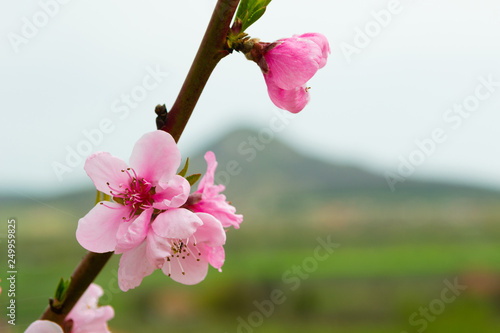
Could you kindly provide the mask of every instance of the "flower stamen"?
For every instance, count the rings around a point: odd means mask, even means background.
[[[169,257],[167,257],[168,267],[168,275],[166,276],[171,277],[171,262]]]
[[[153,201],[152,196],[154,193],[154,188],[151,183],[143,178],[139,178],[135,170],[131,168],[130,168],[120,170],[127,174],[130,180],[128,186],[125,184],[119,184],[118,188],[112,187],[108,181],[107,184],[110,190],[109,192],[117,202],[130,208],[128,218],[124,217],[124,221],[130,221],[134,216],[139,214],[143,211],[153,207]]]
[[[177,256],[177,261],[180,267],[182,274],[183,275],[185,275],[185,272],[180,261],[178,257]]]

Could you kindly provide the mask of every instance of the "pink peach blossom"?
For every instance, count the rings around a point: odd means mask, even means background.
[[[209,264],[220,270],[224,262],[224,245],[226,237],[224,226],[238,226],[242,219],[241,215],[234,214],[235,209],[227,203],[224,195],[220,194],[224,187],[212,184],[216,165],[215,156],[210,151],[206,156],[209,169],[201,181],[197,193],[193,193],[197,210],[192,208],[193,201],[187,202],[189,196],[190,186],[186,179],[175,173],[180,164],[180,154],[172,137],[163,130],[145,134],[136,144],[132,153],[129,168],[122,160],[107,153],[96,153],[87,159],[85,169],[98,190],[112,196],[113,201],[104,201],[95,206],[84,218],[80,219],[76,233],[79,243],[89,251],[122,253],[119,268],[119,286],[124,291],[137,287],[145,276],[149,275],[156,269],[162,269],[164,273],[176,281],[185,284],[197,284],[205,278]]]
[[[130,158],[130,167],[122,160],[108,153],[102,152],[95,153],[87,158],[84,168],[98,190],[113,197],[113,202],[103,201],[97,204],[86,216],[79,220],[76,236],[79,243],[87,250],[100,253],[114,251],[121,254],[141,244],[145,239],[149,229],[151,218],[155,209],[160,210],[174,209],[183,205],[189,196],[190,186],[186,179],[175,174],[181,162],[180,153],[174,140],[171,135],[163,131],[155,131],[143,135],[135,145]]]
[[[207,163],[207,172],[199,182],[197,191],[193,194],[198,194],[202,196],[198,202],[188,207],[195,212],[207,213],[212,215],[221,222],[223,227],[228,227],[233,226],[238,229],[243,219],[243,215],[235,214],[236,209],[226,201],[226,196],[220,193],[225,190],[225,185],[214,185],[214,177],[217,164],[216,158],[214,152],[208,151],[204,156]]]
[[[91,284],[67,316],[65,320],[72,320],[73,322],[71,333],[108,333],[110,332],[107,325],[107,321],[111,320],[114,316],[114,310],[110,305],[106,306],[98,307],[98,300],[103,294],[103,290],[98,284]]]
[[[268,72],[264,72],[264,76],[268,89],[269,95],[274,104],[280,108],[287,110],[293,113],[299,113],[306,105],[310,100],[308,89],[306,86],[307,81],[312,78],[319,69],[325,66],[330,50],[329,43],[324,35],[317,33],[308,33],[279,40],[269,45],[264,51],[263,56],[267,65]]]
[[[137,287],[145,276],[149,275],[156,269],[160,269],[175,281],[188,285],[197,284],[205,278],[208,270],[208,264],[220,270],[224,262],[224,247],[226,235],[221,223],[214,216],[204,213],[193,213],[186,209],[177,209],[158,215],[152,224],[145,241],[139,246],[123,254],[120,260],[118,276],[120,289],[124,291]]]
[[[64,333],[61,327],[55,323],[51,321],[45,320],[38,320],[34,322],[25,330],[25,332],[23,333]]]
[[[103,295],[103,291],[101,287],[95,284],[91,284],[81,297],[67,316],[66,318],[65,327],[67,323],[71,327],[71,333],[110,333],[107,324],[108,321],[114,317],[114,309],[110,306],[98,307],[98,298]],[[53,322],[45,320],[37,320],[29,326],[25,333],[64,333],[60,326]]]

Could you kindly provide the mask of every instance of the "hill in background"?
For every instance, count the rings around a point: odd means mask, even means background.
[[[255,311],[255,303],[268,299],[271,291],[276,288],[285,290],[287,299],[257,330],[263,333],[327,332],[348,333],[413,332],[419,327],[409,325],[409,317],[420,308],[441,295],[444,279],[454,282],[457,278],[469,288],[434,322],[430,323],[427,332],[498,332],[500,328],[497,314],[500,310],[500,252],[498,248],[500,233],[499,193],[470,186],[409,180],[399,185],[396,192],[391,192],[383,177],[353,166],[329,163],[302,156],[277,140],[251,150],[252,131],[242,130],[231,133],[204,149],[215,151],[219,164],[216,179],[228,185],[225,193],[245,219],[239,230],[229,229],[223,275],[211,269],[206,280],[197,286],[184,286],[172,282],[159,271],[145,278],[140,288],[125,293],[117,292],[116,278],[119,256],[114,256],[96,281],[105,289],[104,304],[112,303],[117,315],[110,323],[111,331],[121,333],[143,332],[165,332],[166,324],[171,331],[194,332],[234,332],[238,326],[237,317],[246,318]],[[0,332],[21,332],[43,311],[61,276],[69,277],[78,260],[85,252],[73,238],[77,223],[94,205],[95,192],[89,179],[89,188],[55,197],[41,198],[0,198],[0,209],[4,214],[17,219],[18,307],[18,325],[13,329],[0,317]],[[300,282],[300,288],[292,291],[282,275],[312,256],[320,238],[328,238],[341,246]],[[205,172],[206,167],[202,154],[191,158],[190,173]],[[7,299],[0,296],[0,306]]]
[[[427,215],[439,215],[447,220],[468,220],[473,217],[469,213],[497,202],[500,198],[500,192],[458,184],[432,182],[408,179],[403,183],[398,183],[397,190],[392,193],[384,177],[372,173],[355,166],[340,164],[334,164],[303,156],[278,140],[265,143],[259,140],[256,132],[249,130],[239,130],[230,133],[217,142],[202,150],[212,150],[216,155],[218,163],[216,182],[227,185],[225,193],[234,204],[253,223],[258,223],[269,216],[275,217],[277,222],[302,220],[305,224],[313,216],[324,215],[321,223],[336,222],[347,214],[356,215],[370,214],[373,218],[391,220],[401,217],[401,210],[409,209],[406,215],[415,214],[423,218]],[[89,187],[59,196],[44,198],[24,198],[0,196],[0,207],[3,211],[24,212],[28,206],[31,209],[47,209],[59,214],[74,218],[83,216],[94,204],[95,192],[89,179]],[[202,154],[190,157],[190,173],[204,173],[207,167]],[[434,207],[429,211],[429,205]]]

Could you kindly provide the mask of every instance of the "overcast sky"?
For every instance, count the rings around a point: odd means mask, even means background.
[[[499,127],[500,115],[500,2],[493,0],[415,0],[411,1],[311,0],[274,0],[263,18],[247,31],[254,37],[269,41],[307,32],[322,32],[329,40],[333,50],[328,63],[309,83],[312,98],[309,105],[275,136],[299,151],[333,161],[354,163],[397,179],[429,177],[500,187]],[[1,137],[0,190],[27,194],[63,192],[90,182],[83,170],[83,159],[73,158],[73,166],[67,166],[68,150],[108,151],[127,160],[134,143],[143,133],[154,129],[154,108],[157,103],[172,105],[196,52],[216,0],[162,1],[82,1],[74,0],[64,4],[51,0],[2,3],[0,13],[0,81]],[[236,53],[224,59],[214,72],[180,142],[182,155],[191,154],[235,127],[252,125],[258,131],[266,129],[278,110],[268,98],[263,78],[257,66]],[[89,144],[85,134],[101,127],[104,134]],[[53,163],[65,164],[71,171],[57,177]]]

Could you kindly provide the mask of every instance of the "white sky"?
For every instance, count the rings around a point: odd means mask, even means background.
[[[500,82],[500,2],[492,0],[441,0],[401,1],[399,10],[366,47],[362,48],[347,61],[340,46],[354,45],[357,28],[378,27],[371,13],[387,9],[392,1],[330,0],[273,0],[265,16],[247,31],[254,37],[267,41],[307,32],[321,32],[328,37],[333,51],[328,63],[310,82],[312,101],[277,137],[288,142],[297,150],[333,161],[352,162],[374,170],[381,175],[386,171],[397,172],[400,155],[406,158],[417,149],[415,141],[429,138],[436,128],[441,128],[447,137],[410,177],[434,177],[490,185],[500,188],[500,162],[498,144],[500,140],[500,85],[466,118],[447,122],[442,118],[454,104],[472,101],[481,76]],[[192,61],[216,0],[162,1],[72,1],[61,5],[44,26],[15,52],[9,39],[15,34],[22,36],[24,20],[43,19],[39,2],[30,0],[21,2],[3,2],[0,6],[0,108],[2,115],[0,149],[0,192],[42,193],[66,191],[81,184],[89,184],[81,163],[59,181],[50,165],[55,161],[65,163],[66,147],[76,148],[85,138],[81,131],[95,129],[103,119],[110,119],[115,126],[92,151],[104,150],[127,160],[134,143],[143,133],[154,129],[154,108],[157,103],[172,105]],[[237,126],[252,125],[258,130],[267,127],[276,110],[268,97],[263,78],[256,65],[245,60],[241,54],[235,54],[224,59],[214,73],[180,142],[181,153],[186,156]],[[149,69],[158,68],[169,75],[126,115],[112,112],[112,105],[123,106],[120,96],[140,87]]]

